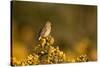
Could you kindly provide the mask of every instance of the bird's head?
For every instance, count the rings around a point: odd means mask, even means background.
[[[51,22],[49,21],[47,21],[46,24],[46,26],[51,26]]]

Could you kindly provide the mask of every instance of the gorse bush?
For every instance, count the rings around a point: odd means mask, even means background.
[[[79,62],[87,62],[88,60],[87,56],[85,55],[80,56],[76,58],[70,59],[69,60],[65,58],[67,57],[65,53],[59,49],[59,46],[54,46],[54,39],[50,34],[50,30],[48,36],[42,37],[43,35],[41,35],[39,41],[38,39],[38,43],[33,50],[33,53],[27,56],[25,59],[21,60],[17,60],[17,58],[16,57],[12,57],[12,61],[11,59],[12,62],[11,62],[13,66],[26,65],[31,65],[46,64],[53,64],[64,63]],[[44,32],[44,29],[41,31]],[[44,33],[44,35],[47,35],[47,34]],[[46,33],[48,32],[47,30]]]

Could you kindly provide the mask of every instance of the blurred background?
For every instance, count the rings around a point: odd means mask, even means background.
[[[55,42],[54,41],[54,46],[59,46],[60,48],[60,50],[64,51],[65,54],[66,52],[66,58],[70,58],[78,56],[84,54],[88,55],[89,60],[92,61],[96,61],[97,59],[97,8],[96,6],[88,5],[82,5],[66,4],[48,3],[31,2],[19,1],[12,1],[11,4],[11,15],[12,33],[12,56],[13,56],[19,59],[19,60],[24,58],[30,54],[33,50],[37,44],[38,40],[37,41],[39,33],[39,32],[43,27],[47,21],[50,21],[52,24],[52,29],[51,34],[54,38]]]

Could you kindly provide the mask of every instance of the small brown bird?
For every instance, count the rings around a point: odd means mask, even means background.
[[[40,34],[39,41],[41,38],[42,37],[48,37],[51,31],[51,23],[52,22],[48,21],[47,22],[41,31]]]

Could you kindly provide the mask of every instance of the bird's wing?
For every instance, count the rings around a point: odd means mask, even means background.
[[[40,35],[40,36],[44,36],[46,31],[47,31],[46,27],[44,27],[41,32]]]

